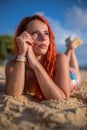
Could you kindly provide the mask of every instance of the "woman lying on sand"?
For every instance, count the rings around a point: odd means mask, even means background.
[[[81,44],[83,42],[77,37],[72,42],[70,37],[66,39],[66,45],[67,49],[65,54],[62,54],[56,51],[55,46],[55,42],[54,35],[48,22],[43,16],[38,15],[34,15],[30,17],[25,17],[20,23],[17,29],[14,40],[14,49],[16,56],[15,60],[10,61],[7,63],[5,73],[6,71],[6,85],[5,90],[6,94],[14,96],[19,96],[25,93],[30,95],[34,97],[39,100],[58,99],[68,99],[72,91],[79,88],[81,81],[80,75],[79,68],[75,54],[74,50],[77,46]]]

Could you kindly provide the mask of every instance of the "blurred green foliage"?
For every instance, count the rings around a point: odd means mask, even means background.
[[[2,62],[2,60],[3,60],[8,57],[8,56],[12,54],[13,50],[13,36],[7,35],[0,35],[0,62]]]

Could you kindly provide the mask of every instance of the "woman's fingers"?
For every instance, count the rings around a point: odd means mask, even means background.
[[[19,52],[22,53],[26,54],[28,47],[29,46],[33,46],[34,41],[33,40],[30,34],[25,31],[22,33],[17,37],[16,36],[17,45],[18,43]]]
[[[34,45],[33,44],[34,42],[31,36],[28,32],[24,31],[23,33],[23,37],[26,39],[27,43]]]
[[[23,47],[23,44],[27,43],[28,44],[32,46],[33,46],[34,41],[33,40],[31,36],[30,37],[30,33],[29,35],[28,33],[24,31],[25,32],[21,33],[17,38],[16,36],[16,40],[18,44],[22,44]]]

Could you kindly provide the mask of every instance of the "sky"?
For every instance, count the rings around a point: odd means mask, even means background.
[[[65,39],[70,36],[72,36],[72,40],[77,36],[81,38],[83,40],[84,44],[76,49],[76,55],[80,66],[87,65],[87,25],[87,0],[0,0],[0,35],[6,34],[13,35],[14,35],[15,32],[17,27],[23,17],[30,16],[34,14],[40,14],[44,16],[49,22],[52,29],[54,33],[56,42],[56,48],[63,54],[66,48],[65,45]]]

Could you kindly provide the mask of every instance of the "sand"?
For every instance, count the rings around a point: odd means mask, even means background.
[[[5,95],[4,90],[5,82],[5,78],[4,67],[0,67],[0,130],[87,130],[87,77],[87,71],[81,70],[82,80],[82,85],[81,89],[72,93],[69,100],[63,100],[57,101],[59,100],[53,100],[38,102],[31,98],[32,97],[26,96],[14,97]]]

